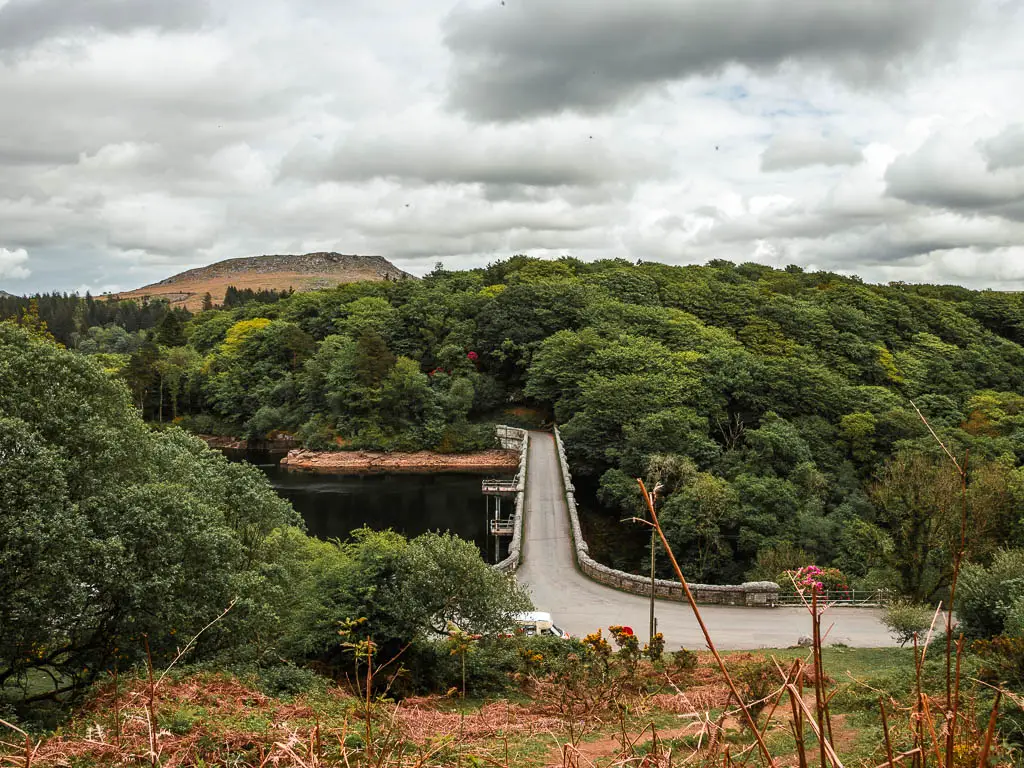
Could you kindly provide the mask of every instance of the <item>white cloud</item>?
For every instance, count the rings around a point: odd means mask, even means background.
[[[13,279],[23,279],[27,278],[31,275],[31,271],[25,266],[29,260],[28,253],[23,249],[11,250],[4,248],[0,248],[0,278]]]

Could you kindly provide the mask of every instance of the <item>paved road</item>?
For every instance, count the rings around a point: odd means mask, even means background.
[[[554,439],[550,434],[532,431],[529,453],[523,560],[516,577],[530,588],[537,610],[551,612],[557,624],[575,636],[581,636],[616,623],[631,626],[646,643],[649,625],[649,598],[627,594],[596,583],[576,570],[571,546],[567,507],[564,500]],[[703,605],[700,611],[719,649],[747,649],[794,646],[800,636],[810,634],[810,618],[803,608],[755,608]],[[834,624],[826,642],[839,642],[858,647],[892,646],[893,640],[879,621],[880,610],[863,608],[833,608],[826,613],[823,625]],[[659,630],[664,634],[669,651],[682,646],[696,650],[704,647],[704,639],[687,603],[659,600],[655,602]]]

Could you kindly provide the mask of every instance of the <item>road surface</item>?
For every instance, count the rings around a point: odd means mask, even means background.
[[[579,637],[612,624],[630,625],[645,643],[649,633],[649,598],[624,593],[593,581],[575,569],[567,507],[563,493],[554,438],[545,432],[531,432],[528,460],[526,508],[522,560],[516,577],[530,588],[537,610],[550,612],[558,626]],[[810,634],[811,620],[805,608],[767,608],[703,605],[699,609],[718,649],[749,649],[793,646],[801,636]],[[841,643],[857,647],[894,646],[894,642],[879,620],[881,610],[868,608],[831,608],[823,617],[823,628],[833,625],[825,643]],[[659,630],[664,634],[668,651],[683,647],[700,651],[706,644],[688,603],[657,600],[655,609]]]

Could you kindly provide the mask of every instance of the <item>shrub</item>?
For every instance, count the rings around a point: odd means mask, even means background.
[[[161,727],[167,730],[174,735],[186,735],[201,719],[201,713],[194,708],[190,707],[182,707],[162,716],[160,722]]]
[[[323,686],[325,680],[308,669],[288,664],[271,667],[261,670],[258,679],[259,688],[270,696],[292,696],[311,691]]]
[[[915,634],[922,634],[930,627],[934,614],[933,610],[926,606],[917,604],[907,601],[897,601],[887,606],[882,617],[882,621],[902,647],[913,638]]]
[[[1024,637],[1012,637],[1001,636],[988,640],[977,640],[972,643],[971,649],[984,663],[979,673],[982,678],[993,683],[1006,683],[1018,690],[1024,689]]]
[[[1004,687],[1019,693],[1024,691],[1024,637],[999,636],[988,640],[977,640],[972,643],[970,650],[980,658],[981,666],[978,675],[982,680],[999,687]],[[1001,712],[998,725],[1000,734],[1010,742],[1016,745],[1024,745],[1024,712],[1020,707],[1009,705]]]
[[[665,646],[665,641],[662,633],[657,631],[649,643],[644,646],[643,653],[653,662],[660,661],[663,655]]]
[[[582,641],[588,652],[606,663],[612,652],[610,644],[603,638],[603,630],[599,628],[597,632],[587,635]]]
[[[441,635],[451,623],[468,633],[494,635],[507,631],[513,626],[513,614],[532,608],[524,589],[485,563],[475,545],[450,534],[427,533],[409,541],[393,531],[376,532],[365,528],[354,531],[345,543],[312,542],[311,581],[304,586],[304,594],[311,597],[295,624],[287,646],[293,659],[315,660],[336,675],[346,675],[352,668],[352,655],[338,652],[338,623],[358,616],[366,621],[360,632],[377,643],[377,663],[387,662],[413,640]],[[402,662],[409,666],[409,659],[403,655]]]
[[[956,597],[956,610],[961,630],[970,638],[988,638],[1007,633],[1024,634],[1024,549],[999,551],[989,567],[968,563],[963,568]]]
[[[460,420],[448,425],[445,429],[439,443],[434,447],[438,452],[445,453],[463,452],[492,449],[499,447],[494,426],[492,423],[472,424],[464,420]]]
[[[608,627],[619,650],[616,658],[622,662],[624,668],[628,675],[635,676],[641,653],[638,639],[631,629],[618,625]]]
[[[502,693],[510,689],[517,675],[535,675],[539,677],[560,672],[570,654],[584,652],[579,641],[565,641],[558,638],[519,635],[505,638],[485,637],[474,644],[474,651],[466,655],[466,695],[473,697]],[[429,641],[418,641],[400,658],[407,671],[394,690],[397,694],[413,694],[441,693],[462,686],[461,656],[451,655],[448,643]],[[389,669],[385,675],[389,677],[393,670]]]
[[[767,706],[769,698],[779,685],[779,681],[776,669],[772,663],[766,660],[745,662],[735,670],[735,679],[740,688],[740,692],[747,705],[752,717],[756,720],[761,711]]]
[[[698,664],[698,658],[696,653],[685,648],[681,648],[672,655],[672,665],[674,670],[678,673],[683,673],[688,672],[696,668]]]
[[[298,432],[299,439],[307,449],[317,451],[325,451],[338,450],[339,446],[336,440],[336,431],[328,418],[320,414],[316,414],[301,426]]]

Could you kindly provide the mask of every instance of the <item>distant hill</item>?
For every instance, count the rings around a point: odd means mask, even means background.
[[[5,298],[20,298],[13,294],[11,294],[3,290],[0,290],[0,299]]]
[[[210,293],[214,303],[221,304],[228,286],[233,286],[240,289],[306,291],[332,287],[344,283],[372,280],[399,280],[413,277],[380,256],[349,255],[330,252],[319,252],[300,255],[269,255],[225,260],[208,266],[189,270],[144,287],[119,294],[119,298],[129,299],[149,297],[167,299],[173,306],[181,306],[193,311],[201,309],[204,294]]]

